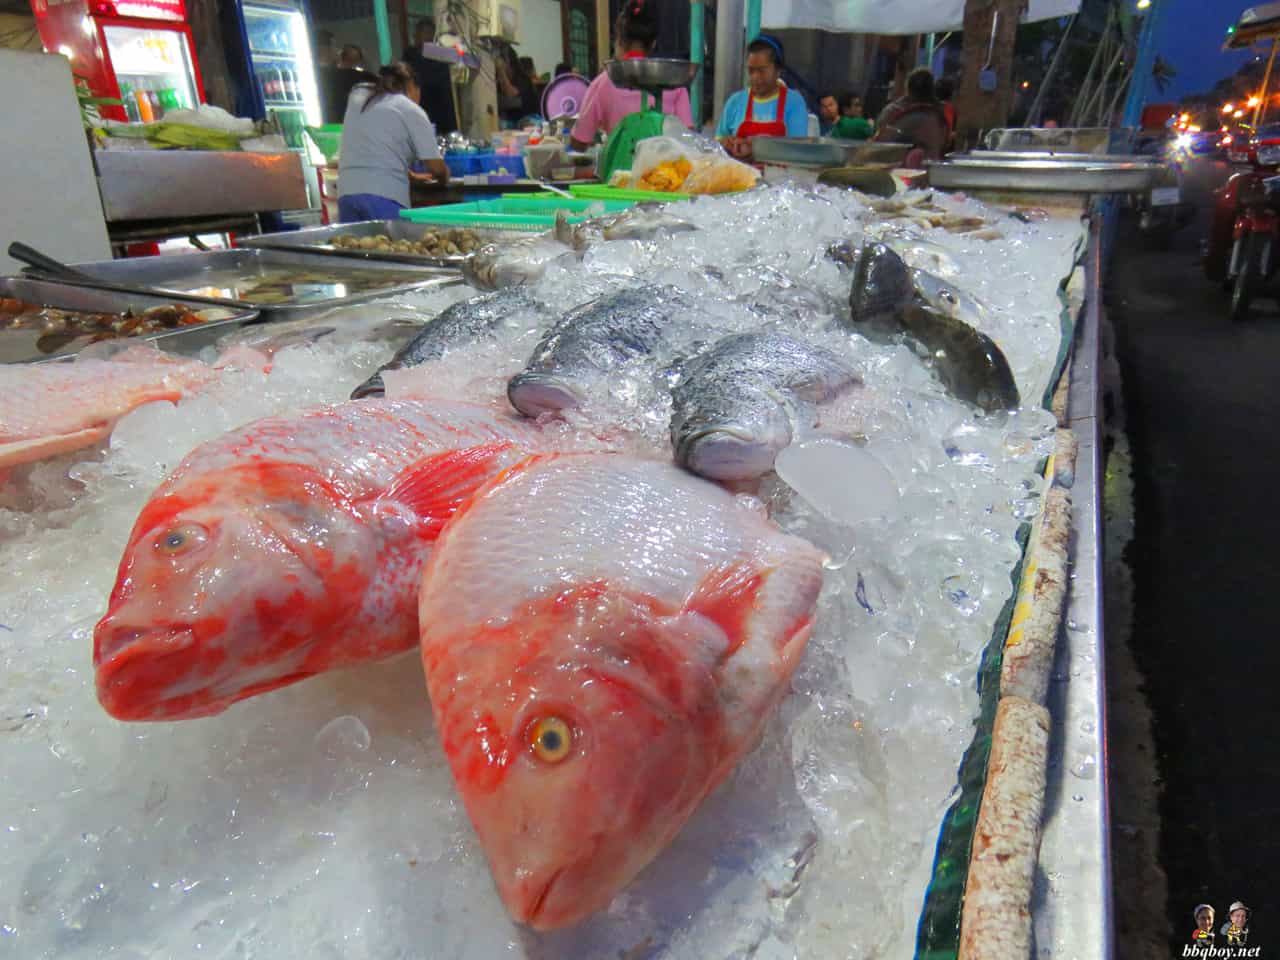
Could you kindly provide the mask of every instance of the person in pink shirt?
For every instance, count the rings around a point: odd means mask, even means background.
[[[611,133],[623,117],[640,110],[641,91],[620,89],[613,84],[606,71],[602,71],[590,84],[571,136],[575,149],[586,150],[600,132]],[[628,59],[649,56],[655,44],[658,32],[656,19],[650,7],[651,0],[628,0],[615,23],[615,58]],[[688,90],[681,88],[663,93],[663,112],[677,117],[687,127],[693,126]]]

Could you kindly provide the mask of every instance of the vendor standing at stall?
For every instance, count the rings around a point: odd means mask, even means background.
[[[382,68],[376,85],[362,85],[352,92],[344,118],[339,169],[339,214],[342,223],[395,218],[410,202],[410,181],[447,183],[450,175],[438,149],[435,127],[417,102],[421,94],[410,66],[399,61]],[[425,163],[428,173],[413,172],[410,165],[420,160]]]
[[[908,76],[905,95],[889,103],[880,114],[873,139],[877,141],[907,144],[911,147],[904,165],[910,167],[922,167],[925,160],[939,160],[943,155],[950,132],[945,112],[935,93],[935,82],[932,72],[926,68],[918,68]]]
[[[733,93],[725,103],[716,136],[732,156],[747,161],[752,157],[751,140],[760,136],[783,137],[806,137],[808,130],[808,109],[802,96],[791,93],[781,79],[783,56],[781,42],[763,33],[747,46],[748,89]]]
[[[579,150],[586,150],[599,133],[612,134],[625,117],[639,113],[641,106],[641,91],[616,88],[605,70],[593,79],[584,97],[579,115],[571,134],[572,145]],[[622,60],[644,58],[650,56],[658,37],[658,23],[650,0],[628,0],[615,23],[615,59]],[[693,125],[688,91],[684,87],[663,92],[662,113],[675,116],[687,129]],[[649,135],[661,135],[660,127],[655,131],[635,131]],[[653,108],[652,97],[645,96]]]

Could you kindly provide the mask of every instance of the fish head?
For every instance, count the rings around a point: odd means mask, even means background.
[[[164,720],[213,715],[240,699],[281,686],[318,671],[306,658],[316,636],[324,636],[350,599],[360,594],[360,537],[366,534],[316,471],[297,465],[242,465],[172,478],[156,492],[139,515],[122,559],[108,609],[94,630],[94,659],[98,697],[107,712],[121,720]],[[325,590],[336,576],[351,590]]]
[[[552,372],[530,369],[513,376],[508,383],[508,399],[512,406],[524,416],[535,418],[543,414],[553,414],[582,405],[584,398],[581,390],[567,379]]]
[[[899,314],[913,300],[915,293],[909,268],[899,255],[884,243],[867,243],[859,252],[856,259],[850,297],[851,316],[855,329],[864,329],[875,334],[890,335],[900,332]]]
[[[713,402],[705,396],[677,396],[671,421],[671,437],[676,463],[697,475],[720,481],[756,479],[772,470],[777,456],[792,440],[792,423],[785,402],[770,391],[744,383],[737,385],[733,393]]]
[[[542,930],[566,927],[603,908],[668,844],[717,779],[721,719],[711,667],[688,654],[690,626],[679,617],[664,616],[654,603],[600,583],[570,588],[523,608],[502,625],[471,634],[451,645],[455,665],[445,690],[432,684],[432,700],[453,773],[505,906],[517,921]]]
[[[982,325],[985,308],[976,298],[966,293],[940,277],[923,270],[913,269],[911,275],[916,291],[926,304],[939,312],[973,326]]]

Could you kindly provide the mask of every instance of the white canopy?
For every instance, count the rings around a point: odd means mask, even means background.
[[[818,29],[831,32],[903,35],[958,30],[962,28],[965,0],[762,0],[762,28]],[[1081,0],[1030,0],[1029,8],[1022,22],[1031,22],[1067,16],[1079,10]]]

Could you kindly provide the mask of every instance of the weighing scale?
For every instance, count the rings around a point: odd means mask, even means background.
[[[616,169],[630,169],[636,145],[640,140],[661,135],[663,127],[662,96],[664,92],[689,86],[702,65],[685,59],[637,58],[606,61],[605,67],[611,82],[620,89],[641,90],[640,110],[623,118],[610,134],[601,160],[600,177],[607,183]],[[653,98],[654,107],[647,106],[645,94]]]

